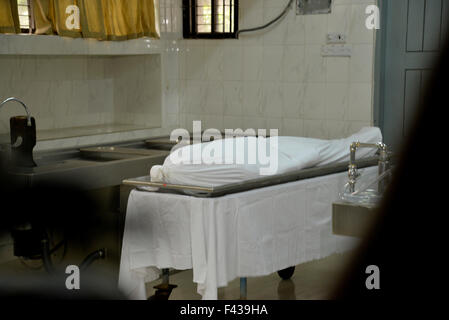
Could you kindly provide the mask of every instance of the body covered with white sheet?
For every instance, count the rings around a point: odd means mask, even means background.
[[[365,143],[377,143],[382,141],[382,136],[378,127],[365,127],[355,134],[343,139],[328,140],[299,137],[246,137],[228,138],[200,144],[188,145],[177,149],[167,158],[162,166],[153,166],[150,174],[152,182],[162,182],[174,184],[212,187],[245,181],[267,175],[282,174],[293,170],[297,170],[340,162],[349,161],[349,148],[351,143],[357,141]],[[374,155],[377,150],[369,149],[360,149],[357,156],[361,158]]]

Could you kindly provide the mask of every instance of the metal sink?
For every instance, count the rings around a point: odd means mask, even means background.
[[[34,155],[34,159],[37,165],[36,169],[40,172],[42,168],[50,169],[51,168],[60,168],[70,166],[80,166],[91,165],[94,163],[101,163],[125,160],[136,158],[166,155],[166,152],[159,150],[153,150],[132,148],[109,146],[100,146],[96,147],[82,148],[77,150],[63,151],[36,153]]]
[[[170,136],[163,136],[159,137],[156,137],[148,139],[145,142],[146,147],[148,148],[164,150],[170,150],[179,142],[175,141],[171,141]],[[193,144],[193,133],[190,133],[190,144]],[[223,132],[220,134],[224,137],[225,137],[225,133]],[[202,142],[207,142],[209,141],[202,140]],[[269,138],[269,135],[265,136]],[[246,135],[241,135],[244,136]]]
[[[152,156],[161,154],[161,152],[157,150],[152,150],[129,147],[103,146],[98,147],[86,148],[80,149],[80,156],[85,159],[96,161],[112,161],[131,158]]]
[[[32,168],[10,168],[10,175],[21,183],[28,185],[34,185],[42,183],[70,183],[88,189],[100,188],[104,187],[120,185],[122,180],[132,177],[148,174],[151,167],[156,164],[161,164],[169,153],[168,151],[147,149],[144,142],[134,142],[130,144],[122,144],[111,146],[97,146],[78,149],[51,151],[53,152],[35,152],[33,157],[38,167]]]
[[[353,203],[345,201],[337,201],[332,204],[332,229],[334,234],[347,236],[360,237],[364,237],[369,229],[376,216],[377,210],[377,205],[366,203]]]
[[[67,169],[71,169],[79,167],[91,166],[96,164],[135,158],[137,156],[125,154],[114,154],[110,153],[105,155],[104,154],[86,153],[79,151],[78,152],[70,153],[42,155],[35,155],[34,159],[37,165],[37,168],[27,169],[17,169],[17,171],[26,172],[41,173],[51,171],[57,171]]]

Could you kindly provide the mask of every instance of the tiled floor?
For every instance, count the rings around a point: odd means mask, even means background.
[[[347,265],[351,257],[351,253],[333,255],[324,259],[314,261],[296,266],[295,272],[290,280],[283,280],[275,273],[264,277],[248,278],[247,300],[274,300],[278,299],[283,300],[295,299],[299,300],[318,299],[326,299],[340,278],[341,273]],[[181,299],[192,300],[201,299],[200,295],[196,293],[196,284],[192,282],[193,276],[192,270],[186,270],[170,276],[170,283],[178,285],[178,288],[174,289],[169,299]],[[239,279],[234,279],[227,287],[218,289],[218,299],[239,299],[240,295],[239,283]],[[160,280],[147,284],[147,292],[149,296],[153,295],[155,291],[152,286],[159,284]]]
[[[248,278],[247,288],[247,300],[284,300],[295,299],[299,300],[320,299],[326,299],[340,278],[342,272],[345,268],[352,257],[351,253],[336,254],[326,258],[306,263],[296,266],[295,272],[290,280],[282,280],[277,273],[262,277]],[[180,300],[198,300],[202,298],[197,292],[197,285],[192,281],[193,277],[192,269],[186,271],[182,271],[170,276],[170,283],[178,286],[172,293],[169,299]],[[26,266],[18,260],[0,264],[0,276],[10,275],[19,277],[24,274],[35,273],[37,276],[46,272],[41,268],[33,271],[33,269],[42,265],[40,261],[30,261],[26,262]],[[218,298],[225,300],[234,300],[240,298],[240,284],[239,279],[234,279],[224,288],[218,289]],[[148,296],[152,296],[156,290],[152,287],[161,283],[161,280],[157,280],[147,284],[147,292]]]

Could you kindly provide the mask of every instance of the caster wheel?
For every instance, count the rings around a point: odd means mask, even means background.
[[[157,289],[154,295],[148,298],[147,300],[154,301],[161,301],[168,300],[171,293],[173,289],[177,287],[177,285],[165,284],[161,284],[153,288]]]
[[[287,280],[291,278],[294,273],[295,269],[294,265],[293,267],[291,267],[278,271],[278,275],[284,280]]]

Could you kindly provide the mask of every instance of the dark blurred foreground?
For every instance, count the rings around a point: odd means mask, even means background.
[[[39,299],[124,299],[116,287],[117,281],[112,276],[107,264],[98,262],[105,257],[92,257],[85,259],[92,251],[98,241],[103,235],[98,226],[102,226],[102,230],[112,229],[111,223],[98,214],[99,210],[97,203],[91,194],[71,185],[42,185],[32,188],[19,186],[4,170],[0,170],[0,190],[2,207],[0,218],[0,235],[9,235],[13,237],[15,254],[19,256],[23,265],[40,265],[39,269],[30,266],[28,272],[22,273],[0,271],[0,299],[20,299],[24,298]],[[68,290],[64,282],[71,275],[66,273],[66,268],[70,265],[80,266],[80,290]],[[48,243],[47,254],[49,258],[48,266],[43,262],[46,254],[43,250],[43,242],[44,238]]]
[[[447,201],[448,195],[447,191],[448,171],[445,167],[446,155],[445,151],[448,135],[447,127],[449,102],[448,98],[449,86],[449,40],[434,70],[434,74],[427,86],[426,94],[415,117],[415,122],[403,147],[397,169],[379,212],[379,219],[358,251],[355,258],[332,298],[353,299],[368,299],[377,298],[392,301],[409,300],[437,300],[443,298],[443,294],[437,291],[445,287],[446,273],[444,259],[448,233],[447,220],[448,206]],[[366,267],[374,264],[380,269],[380,290],[367,290],[365,283],[367,278]]]

